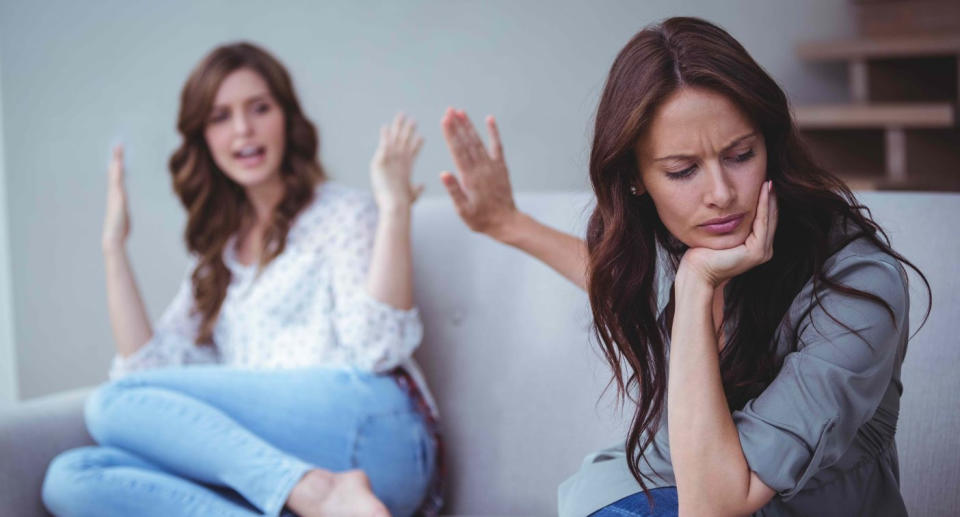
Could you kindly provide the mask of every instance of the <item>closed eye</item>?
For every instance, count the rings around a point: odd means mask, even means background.
[[[743,153],[736,155],[731,159],[737,163],[741,163],[745,162],[749,160],[755,156],[754,150],[751,149]]]
[[[669,179],[676,180],[680,180],[688,178],[693,173],[696,168],[695,165],[681,171],[673,172],[668,172],[667,175]]]
[[[696,168],[696,164],[692,166],[677,172],[667,172],[668,179],[679,180],[689,178]],[[754,149],[751,149],[743,153],[731,157],[730,160],[738,164],[746,162],[752,159],[755,155]]]
[[[210,118],[210,123],[218,123],[226,120],[230,117],[228,112],[219,112],[214,115],[214,116]]]

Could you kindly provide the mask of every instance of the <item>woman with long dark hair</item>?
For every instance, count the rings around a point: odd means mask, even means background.
[[[811,160],[793,123],[784,93],[735,39],[715,25],[695,18],[672,18],[639,32],[621,51],[612,65],[597,111],[589,174],[597,202],[588,226],[586,242],[543,226],[514,206],[496,124],[488,118],[492,144],[487,151],[463,111],[448,110],[442,125],[460,175],[443,173],[441,177],[463,219],[474,229],[540,258],[589,292],[596,336],[611,367],[619,395],[635,404],[633,419],[624,444],[589,456],[578,473],[560,486],[560,515],[572,515],[906,515],[899,488],[895,433],[901,391],[900,369],[907,347],[909,295],[904,264],[914,266],[891,248],[886,236],[843,183]],[[658,274],[673,280],[665,308],[658,305]]]
[[[435,406],[411,356],[423,334],[413,298],[409,211],[421,190],[409,182],[413,164],[423,142],[412,121],[401,115],[383,128],[370,167],[374,196],[329,182],[319,162],[317,130],[303,113],[288,73],[278,60],[256,45],[240,43],[217,47],[196,66],[183,87],[177,127],[184,141],[168,162],[174,189],[187,212],[185,240],[192,258],[187,275],[163,316],[151,327],[124,248],[129,229],[121,148],[116,149],[110,165],[107,210],[103,234],[109,310],[118,352],[109,376],[114,380],[94,392],[84,409],[88,430],[98,445],[67,451],[51,462],[43,487],[43,502],[52,513],[63,516],[278,515],[289,510],[301,516],[408,516],[419,510],[432,515],[439,507],[435,462],[438,452]]]

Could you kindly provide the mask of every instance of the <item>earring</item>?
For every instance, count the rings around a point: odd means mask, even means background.
[[[631,186],[630,189],[629,189],[632,195],[637,196],[639,195],[638,190],[636,186]]]

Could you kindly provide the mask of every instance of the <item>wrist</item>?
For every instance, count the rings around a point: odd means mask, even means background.
[[[400,192],[394,192],[387,190],[379,191],[374,188],[374,199],[377,205],[379,212],[383,214],[398,215],[404,215],[409,214],[414,201],[409,194],[405,195]]]
[[[716,286],[706,277],[684,268],[680,268],[677,272],[674,282],[675,295],[678,301],[682,298],[687,299],[712,299]]]
[[[484,232],[490,237],[499,242],[515,247],[519,245],[522,240],[525,233],[524,229],[528,227],[533,220],[526,214],[518,210],[514,210],[499,223],[491,227],[488,231]]]
[[[410,219],[412,210],[412,204],[408,202],[389,200],[378,203],[379,216],[382,220],[389,221],[407,221]]]
[[[105,258],[108,259],[126,258],[126,251],[125,242],[120,242],[106,241],[102,243],[102,252]]]

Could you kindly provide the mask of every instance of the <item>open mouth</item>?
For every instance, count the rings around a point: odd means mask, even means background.
[[[237,151],[233,152],[233,157],[243,165],[246,166],[254,166],[260,164],[263,160],[267,149],[263,146],[247,146]]]

